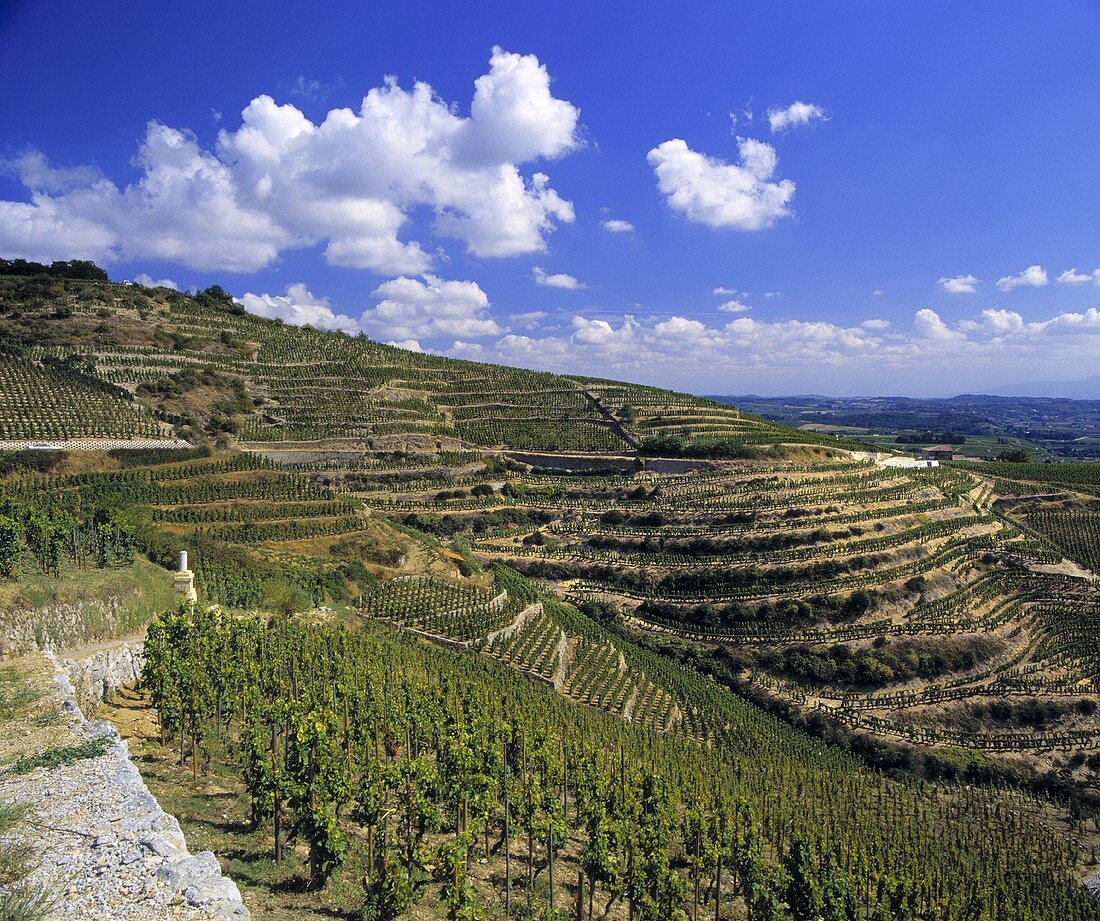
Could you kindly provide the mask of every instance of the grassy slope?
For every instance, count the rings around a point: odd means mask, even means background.
[[[95,569],[79,570],[70,565],[63,566],[59,579],[37,572],[26,572],[14,581],[0,583],[0,638],[13,636],[25,640],[33,638],[39,647],[65,648],[95,643],[140,632],[153,617],[177,603],[168,574],[158,566],[139,556],[132,566],[122,569]]]

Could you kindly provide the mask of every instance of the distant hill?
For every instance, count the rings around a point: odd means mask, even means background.
[[[1041,381],[1027,382],[1015,385],[1005,385],[994,388],[995,394],[1005,396],[1023,396],[1083,400],[1100,400],[1100,375],[1094,375],[1086,378],[1069,381]]]
[[[1044,459],[1093,460],[1100,457],[1100,400],[1074,400],[1060,397],[960,394],[946,399],[893,396],[861,397],[787,396],[778,397],[718,396],[711,398],[719,402],[728,402],[778,423],[814,430],[836,432],[888,447],[902,437],[904,444],[947,442],[966,446],[964,452],[974,457],[993,456],[1009,448],[1021,447]]]

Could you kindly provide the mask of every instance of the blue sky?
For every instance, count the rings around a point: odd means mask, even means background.
[[[324,3],[305,15],[300,4],[15,3],[0,6],[0,256],[96,258],[118,279],[168,280],[182,288],[219,282],[252,310],[460,356],[626,378],[700,392],[942,395],[1036,381],[1074,381],[1100,373],[1100,3],[614,3],[490,4]]]

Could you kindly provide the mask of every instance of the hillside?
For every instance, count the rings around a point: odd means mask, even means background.
[[[1100,763],[1096,569],[1100,532],[1095,476],[1086,465],[961,464],[926,469],[879,464],[834,437],[796,430],[707,400],[638,385],[532,372],[409,352],[347,335],[286,326],[242,313],[218,288],[190,296],[93,280],[0,276],[0,422],[9,445],[49,441],[59,448],[0,454],[0,588],[62,646],[140,630],[167,601],[158,589],[119,622],[64,636],[47,601],[88,591],[130,597],[190,550],[200,612],[158,620],[146,686],[105,710],[142,753],[153,791],[180,816],[189,840],[228,856],[227,869],[256,906],[281,919],[357,910],[364,897],[429,917],[500,916],[506,876],[533,913],[600,897],[612,917],[670,918],[682,909],[733,918],[1088,918],[1100,910],[1074,882],[1092,872]],[[517,792],[514,867],[503,866],[506,762]],[[300,841],[275,868],[268,864],[286,807]],[[653,845],[642,866],[628,844],[635,832]],[[463,797],[444,781],[462,776]]]
[[[773,424],[711,401],[649,387],[520,370],[416,353],[341,334],[288,326],[249,315],[219,290],[192,297],[177,292],[85,280],[0,276],[0,344],[18,359],[7,359],[7,375],[23,388],[32,387],[51,360],[92,381],[107,383],[177,425],[183,435],[231,433],[243,444],[303,443],[384,449],[473,446],[608,453],[630,452],[647,438],[676,437],[701,448],[714,444],[824,443],[832,440]],[[8,438],[38,438],[32,407],[14,399],[5,408]]]

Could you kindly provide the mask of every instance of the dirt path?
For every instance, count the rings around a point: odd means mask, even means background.
[[[113,650],[132,644],[143,643],[146,634],[143,629],[141,632],[85,646],[60,650],[58,654],[61,658],[77,660],[90,657],[96,654]]]
[[[586,389],[581,393],[597,411],[608,421],[610,428],[633,448],[640,449],[640,442],[626,431],[621,421],[611,413],[593,393]]]

